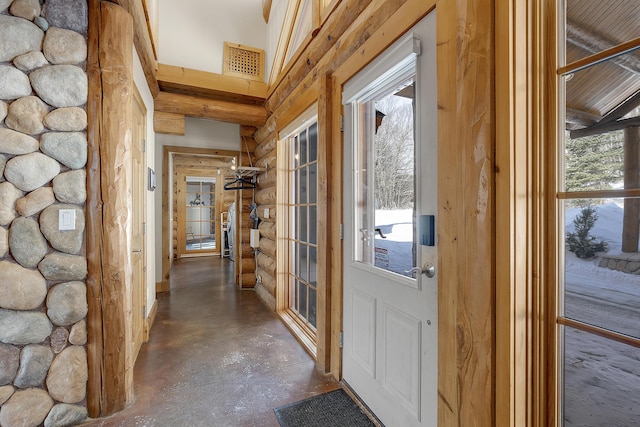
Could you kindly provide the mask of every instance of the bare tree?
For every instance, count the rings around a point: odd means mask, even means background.
[[[413,207],[415,182],[414,181],[415,168],[414,161],[414,117],[412,100],[395,96],[389,96],[376,103],[376,110],[385,114],[375,136],[375,184],[376,192],[375,209],[401,209]]]

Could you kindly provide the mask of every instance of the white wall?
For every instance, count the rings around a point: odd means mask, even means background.
[[[274,58],[277,48],[287,8],[288,2],[287,0],[273,0],[269,20],[267,27],[267,33],[266,64],[267,68],[265,74],[267,82],[270,77]]]
[[[158,243],[155,253],[156,257],[155,268],[156,277],[161,281],[162,275],[162,183],[163,145],[172,146],[202,148],[236,151],[240,151],[240,125],[228,123],[213,120],[192,118],[186,117],[185,136],[157,134],[155,138],[155,159],[157,182],[154,203],[147,206],[155,206],[156,219],[155,238]]]
[[[159,2],[159,63],[178,66],[221,74],[223,61],[223,42],[226,41],[266,50],[267,26],[262,16],[262,0],[170,0]],[[273,3],[286,2],[286,0],[277,0]]]
[[[151,309],[156,298],[156,282],[155,269],[156,258],[155,254],[156,250],[156,238],[155,233],[151,232],[155,227],[155,222],[156,214],[153,209],[154,203],[154,198],[157,193],[146,191],[147,198],[146,203],[147,208],[146,217],[147,230],[146,239],[146,262],[147,270],[146,297],[147,315]],[[146,160],[147,166],[153,169],[155,168],[155,134],[153,128],[153,123],[154,101],[146,81],[142,66],[137,53],[134,47],[134,82],[142,98],[145,105],[147,114],[146,135]]]

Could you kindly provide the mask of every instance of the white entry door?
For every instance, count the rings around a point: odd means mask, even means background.
[[[435,230],[437,222],[437,129],[435,11],[425,18],[344,86],[345,127],[344,243],[343,378],[365,403],[387,427],[437,426],[437,336],[438,324],[437,301],[437,240]]]

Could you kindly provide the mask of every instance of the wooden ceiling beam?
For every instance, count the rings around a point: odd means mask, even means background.
[[[601,123],[585,128],[570,131],[570,137],[573,139],[601,134],[633,127],[640,127],[640,117],[636,117],[632,118],[611,122]]]
[[[259,127],[265,123],[267,115],[265,108],[260,106],[241,104],[225,101],[185,95],[164,92],[160,92],[155,99],[155,111],[178,114],[193,117],[213,119],[226,122]]]
[[[154,126],[154,131],[158,133],[176,135],[185,135],[185,116],[181,114],[168,113],[160,111],[155,111],[153,120]]]
[[[157,96],[160,90],[156,77],[157,61],[151,40],[143,5],[141,0],[110,0],[124,9],[130,14],[133,19],[134,35],[134,44],[142,65],[146,80],[151,93],[154,98]]]
[[[249,104],[262,105],[267,95],[267,86],[265,82],[224,75],[164,64],[158,64],[157,79],[162,92],[177,93]]]

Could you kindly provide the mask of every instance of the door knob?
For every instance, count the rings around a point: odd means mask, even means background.
[[[434,265],[428,262],[424,264],[422,268],[418,267],[415,267],[409,270],[405,270],[404,272],[411,275],[411,277],[415,277],[414,274],[418,274],[419,273],[423,274],[429,278],[433,278],[435,276],[436,270]]]
[[[434,277],[436,273],[436,269],[434,265],[428,262],[426,263],[425,263],[422,269],[422,274],[426,275],[429,279]]]

